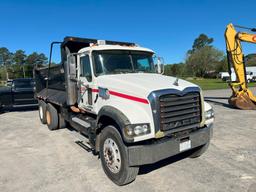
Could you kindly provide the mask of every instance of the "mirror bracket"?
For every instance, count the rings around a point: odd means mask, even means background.
[[[77,78],[77,73],[76,60],[76,56],[72,55],[69,55],[68,58],[68,65],[69,73],[69,77],[71,80],[75,80],[76,82]]]

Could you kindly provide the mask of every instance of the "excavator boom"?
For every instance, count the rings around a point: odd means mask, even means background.
[[[231,88],[233,93],[229,100],[229,103],[235,107],[242,109],[249,110],[254,109],[252,110],[256,110],[256,98],[253,94],[248,88],[246,74],[246,70],[244,61],[244,57],[242,49],[241,42],[255,43],[256,45],[256,35],[243,32],[237,32],[232,24],[228,24],[225,33],[226,46],[229,69],[229,73],[231,77],[231,68],[233,67],[237,78],[237,82],[230,82],[229,85]]]

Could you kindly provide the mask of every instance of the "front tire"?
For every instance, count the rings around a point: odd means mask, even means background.
[[[56,109],[52,104],[48,103],[46,107],[46,119],[47,125],[49,129],[50,130],[54,130],[58,129],[58,123],[59,119],[58,117],[58,113]]]
[[[128,163],[128,156],[127,149],[122,139],[120,134],[114,126],[110,125],[106,127],[105,127],[101,133],[100,138],[100,157],[103,169],[107,176],[116,184],[120,186],[123,185],[127,184],[135,180],[139,170],[139,167],[130,167]]]

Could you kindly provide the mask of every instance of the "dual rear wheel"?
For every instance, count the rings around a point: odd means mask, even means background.
[[[50,130],[56,130],[60,128],[64,128],[66,125],[66,123],[64,119],[61,115],[53,105],[49,103],[48,104],[43,101],[40,100],[39,103],[39,117],[42,123],[47,125]]]

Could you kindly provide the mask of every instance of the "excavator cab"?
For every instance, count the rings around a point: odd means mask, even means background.
[[[228,24],[225,33],[226,49],[229,68],[229,73],[231,77],[231,70],[232,66],[236,75],[237,82],[230,82],[229,85],[230,86],[232,90],[232,94],[230,98],[229,99],[229,104],[237,108],[245,110],[256,110],[256,98],[252,92],[248,87],[247,80],[246,70],[242,48],[241,43],[242,42],[256,43],[256,34],[251,34],[243,32],[237,32],[232,24]],[[239,26],[235,26],[241,28],[242,28],[256,32],[256,28],[248,28]]]

